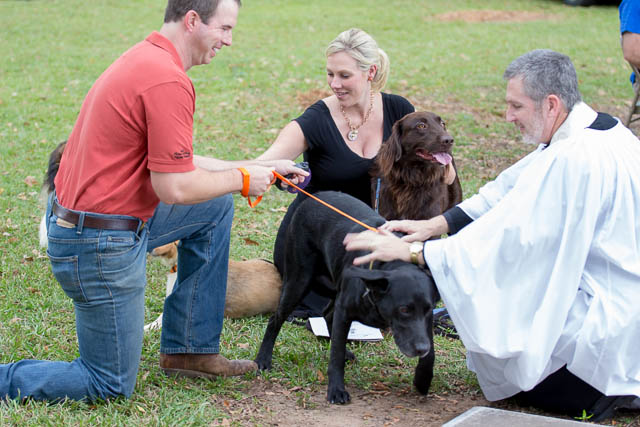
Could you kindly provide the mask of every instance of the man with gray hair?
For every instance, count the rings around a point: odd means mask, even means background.
[[[415,259],[429,268],[466,350],[468,367],[476,373],[485,396],[492,401],[514,396],[523,404],[573,416],[592,415],[591,421],[609,417],[617,407],[638,407],[640,392],[640,360],[637,355],[640,336],[640,228],[640,141],[616,119],[607,114],[597,113],[581,101],[575,69],[567,56],[548,50],[534,50],[514,60],[506,69],[506,119],[518,127],[526,141],[538,144],[538,148],[482,187],[477,194],[438,217],[425,221],[392,221],[382,226],[383,234],[366,232],[345,237],[346,249],[371,251],[353,262],[364,265],[372,260]],[[447,239],[426,240],[445,233],[454,234]],[[408,233],[401,240],[387,231]]]

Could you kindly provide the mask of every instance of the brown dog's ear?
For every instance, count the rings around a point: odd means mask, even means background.
[[[377,157],[377,163],[383,176],[385,176],[389,174],[395,162],[396,162],[401,158],[402,152],[401,142],[402,124],[403,119],[399,119],[393,126],[391,135],[382,145]]]

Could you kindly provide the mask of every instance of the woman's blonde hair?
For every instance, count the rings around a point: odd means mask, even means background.
[[[344,52],[351,56],[356,62],[360,70],[364,72],[368,71],[371,65],[377,65],[377,71],[372,81],[372,91],[381,91],[385,86],[389,72],[389,60],[387,55],[383,50],[379,48],[375,40],[367,33],[361,29],[353,28],[341,33],[330,43],[326,50],[326,57],[336,53]]]

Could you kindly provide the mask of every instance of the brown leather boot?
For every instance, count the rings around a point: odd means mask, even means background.
[[[160,353],[160,366],[165,374],[169,376],[177,376],[195,378],[204,378],[213,379],[218,376],[235,376],[249,372],[258,370],[256,362],[249,360],[229,360],[219,354],[164,354]]]

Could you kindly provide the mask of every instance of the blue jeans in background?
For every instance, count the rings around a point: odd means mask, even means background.
[[[173,292],[165,301],[161,345],[161,353],[218,353],[225,299],[231,222],[233,218],[233,198],[228,195],[201,204],[186,206],[159,204],[152,218],[136,232],[83,228],[82,212],[78,225],[68,228],[57,223],[57,217],[51,213],[51,199],[47,209],[48,253],[54,275],[67,295],[73,300],[80,357],[71,362],[26,360],[0,365],[0,398],[32,398],[38,400],[58,401],[65,398],[90,401],[131,395],[135,385],[142,347],[144,319],[144,293],[146,281],[146,251],[179,239],[178,277]],[[124,216],[90,214],[107,218],[132,218]]]

